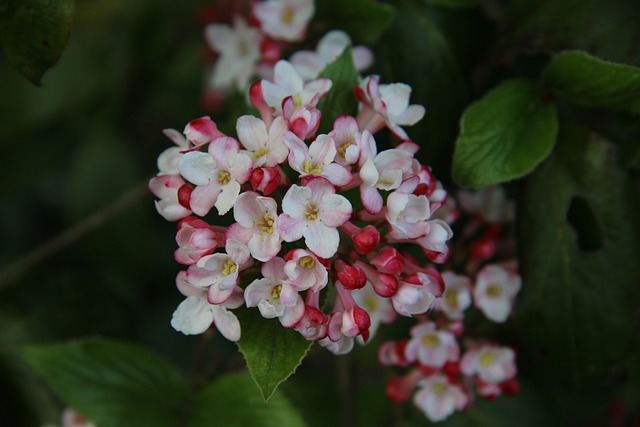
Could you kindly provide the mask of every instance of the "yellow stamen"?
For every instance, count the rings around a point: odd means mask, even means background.
[[[498,284],[490,284],[487,288],[486,293],[488,297],[493,298],[499,298],[502,294],[502,287]]]
[[[282,11],[281,16],[281,20],[283,23],[288,25],[292,23],[294,16],[294,12],[292,8],[286,8]]]
[[[282,289],[282,285],[279,284],[274,287],[271,292],[271,299],[279,299]]]
[[[220,171],[218,176],[218,180],[220,184],[224,185],[228,183],[230,181],[231,177],[230,173],[226,171]]]
[[[378,305],[378,301],[376,297],[370,294],[369,294],[365,296],[363,306],[364,309],[369,312],[373,312],[377,309]]]
[[[353,141],[349,141],[338,147],[337,151],[340,156],[344,158],[345,156],[346,151],[350,146],[354,144],[354,142]]]
[[[307,174],[318,174],[322,172],[322,166],[320,165],[315,165],[315,166],[309,161],[305,161],[303,164],[303,172]]]
[[[491,352],[487,352],[483,354],[482,354],[479,360],[480,365],[483,367],[487,367],[494,363],[496,359],[495,353]]]
[[[314,267],[315,265],[315,261],[312,257],[308,256],[304,256],[299,259],[298,263],[300,267],[310,269]]]
[[[308,221],[313,221],[317,219],[318,215],[318,209],[316,206],[309,204],[309,206],[308,204],[304,213],[305,216]]]
[[[459,308],[458,299],[458,291],[456,290],[450,289],[452,290],[447,290],[444,295],[444,299],[447,306],[451,307],[453,309],[457,309]]]
[[[426,347],[435,347],[440,344],[440,340],[438,336],[435,334],[428,334],[424,336],[423,335],[422,342]]]
[[[223,267],[223,272],[222,272],[224,276],[227,276],[236,272],[237,270],[237,266],[231,259],[227,259]]]
[[[260,220],[255,222],[255,224],[259,227],[261,231],[268,234],[272,234],[274,230],[274,221],[272,217],[268,214],[264,214],[263,218]]]
[[[257,159],[269,153],[268,149],[264,148],[262,148],[255,152],[254,153],[253,155],[254,159]]]
[[[433,384],[432,385],[431,387],[433,392],[440,394],[443,393],[447,390],[447,386],[443,383],[442,382],[438,382]]]

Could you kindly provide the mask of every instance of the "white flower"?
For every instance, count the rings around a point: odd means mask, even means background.
[[[284,60],[281,60],[276,63],[274,71],[274,82],[262,80],[261,85],[264,99],[267,104],[275,109],[281,114],[283,101],[288,97],[292,96],[296,108],[302,107],[308,105],[315,106],[321,97],[330,90],[332,83],[330,79],[323,78],[311,81],[305,84],[301,78],[290,63]]]
[[[334,162],[337,151],[333,139],[327,135],[319,135],[317,139],[308,146],[292,132],[287,132],[284,137],[285,142],[289,148],[289,163],[290,167],[300,173],[300,177],[316,176],[320,176],[325,178],[333,184],[337,186],[343,186],[349,184],[352,180],[352,174],[343,166]]]
[[[279,117],[275,118],[267,131],[267,125],[261,120],[253,116],[247,115],[240,117],[237,121],[236,128],[239,141],[246,150],[241,151],[249,155],[253,160],[253,167],[273,167],[278,165],[286,160],[289,151],[284,141],[284,135],[288,128],[286,121],[283,117]]]
[[[495,384],[503,382],[510,379],[515,376],[517,369],[515,363],[515,353],[510,347],[501,347],[491,344],[486,344],[477,348],[469,350],[463,355],[460,365],[461,372],[465,375],[470,376],[477,374],[479,379],[487,383]]]
[[[411,329],[411,337],[405,349],[405,355],[408,361],[419,361],[422,365],[430,367],[439,368],[443,367],[448,362],[453,362],[458,360],[459,356],[459,347],[456,339],[454,335],[448,331],[436,329],[436,324],[432,322],[428,321],[424,323],[418,324]]]
[[[268,0],[263,2],[259,2],[254,5],[253,11],[260,22],[262,30],[268,35],[275,39],[290,41],[299,41],[303,38],[308,23],[312,17],[315,10],[313,0]]]
[[[469,402],[469,398],[460,386],[450,382],[446,376],[440,374],[436,374],[422,380],[418,384],[419,390],[414,397],[414,402],[418,408],[422,411],[429,420],[435,422],[444,420],[456,410],[462,410]]]
[[[445,283],[445,290],[442,298],[437,301],[436,308],[445,313],[448,318],[455,320],[461,320],[464,316],[463,311],[471,305],[471,281],[468,277],[456,274],[451,271],[446,271],[442,273],[442,277]]]
[[[514,300],[521,287],[521,279],[519,275],[509,271],[497,264],[485,266],[477,275],[474,292],[474,301],[477,307],[491,320],[498,322],[504,322],[511,312]]]

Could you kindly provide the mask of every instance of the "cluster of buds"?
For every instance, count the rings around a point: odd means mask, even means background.
[[[449,253],[447,242],[453,234],[449,224],[438,216],[438,209],[446,203],[447,194],[428,168],[413,157],[419,147],[409,139],[401,126],[414,124],[424,116],[423,106],[409,105],[410,87],[401,83],[381,85],[377,76],[365,77],[355,91],[359,104],[357,116],[340,115],[326,134],[317,134],[322,115],[317,102],[332,88],[331,79],[306,80],[290,63],[281,59],[275,66],[274,81],[260,80],[250,87],[250,100],[262,117],[242,116],[236,122],[237,139],[220,132],[214,122],[206,116],[188,123],[183,134],[171,129],[164,132],[177,146],[164,151],[158,159],[159,174],[150,181],[150,189],[159,199],[156,203],[157,211],[168,220],[178,221],[176,261],[189,267],[177,275],[177,287],[186,297],[173,315],[172,326],[185,334],[201,334],[213,323],[227,339],[236,341],[242,333],[233,309],[241,306],[256,307],[265,318],[278,318],[281,324],[339,354],[350,351],[356,338],[365,343],[383,322],[392,322],[397,315],[416,316],[430,311],[444,292],[444,280],[432,264],[425,266],[397,247],[412,244],[434,263],[445,262]],[[374,135],[386,125],[400,142],[395,148],[380,150]],[[220,216],[232,212],[233,222],[229,227],[213,226],[203,218],[215,209]],[[320,306],[321,293],[332,286],[335,290],[335,299],[328,310]]]
[[[441,273],[446,289],[429,316],[423,316],[413,328],[409,339],[384,342],[377,353],[382,364],[401,368],[405,372],[400,376],[393,376],[387,384],[386,393],[393,402],[402,403],[413,397],[414,404],[432,421],[441,421],[456,411],[466,410],[471,404],[474,396],[490,399],[503,395],[512,395],[518,392],[519,384],[516,378],[515,351],[509,347],[485,340],[465,336],[465,311],[473,305],[491,321],[499,323],[505,322],[512,311],[515,298],[521,287],[521,278],[516,272],[516,261],[495,262],[503,256],[512,257],[514,244],[504,231],[504,227],[513,217],[512,210],[501,187],[491,187],[475,193],[459,192],[458,200],[462,213],[466,213],[463,230],[452,246],[458,253],[466,250],[468,257],[458,257],[457,264],[467,273],[463,275],[448,270]],[[461,212],[454,208],[449,213],[456,219],[461,218]]]
[[[267,79],[273,79],[275,65],[292,45],[305,39],[308,25],[316,10],[313,0],[268,0],[264,1],[237,2],[232,5],[221,5],[209,13],[213,22],[206,25],[204,31],[207,46],[218,56],[211,70],[207,95],[212,105],[232,90],[244,91],[252,79],[257,76]],[[316,51],[297,50],[288,60],[303,79],[312,80],[352,42],[344,31],[334,30],[324,35],[317,45]],[[356,70],[363,71],[373,63],[373,55],[368,48],[361,46],[352,47],[352,53]],[[218,9],[231,7],[234,12],[230,23],[220,22],[228,19]]]

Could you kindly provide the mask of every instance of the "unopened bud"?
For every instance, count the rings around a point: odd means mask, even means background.
[[[395,275],[402,273],[404,271],[405,263],[404,257],[394,248],[390,246],[384,246],[370,262],[373,265],[377,268],[380,272]]]

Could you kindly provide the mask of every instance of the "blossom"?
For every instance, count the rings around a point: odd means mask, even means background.
[[[229,227],[226,237],[240,241],[248,247],[252,257],[259,261],[265,262],[276,256],[281,248],[281,239],[277,227],[277,204],[274,199],[261,196],[257,193],[248,191],[239,195],[236,201],[233,212],[236,223]]]
[[[260,22],[262,31],[266,34],[275,39],[289,41],[298,41],[302,39],[306,30],[307,25],[314,13],[315,9],[313,0],[268,0],[254,5],[253,11]]]
[[[334,161],[344,166],[351,165],[358,162],[360,155],[360,149],[362,134],[359,129],[358,123],[355,118],[347,115],[337,117],[334,123],[333,129],[328,135],[333,139],[336,146],[337,152],[335,156]]]
[[[408,316],[423,314],[430,310],[434,303],[436,298],[441,296],[444,290],[444,284],[439,274],[435,270],[429,273],[425,272],[416,273],[404,278],[399,283],[398,291],[391,297],[394,309],[401,315]]]
[[[305,81],[311,80],[317,77],[324,68],[335,60],[346,48],[352,44],[348,34],[339,30],[334,30],[325,34],[318,43],[315,51],[301,50],[294,53],[289,60],[296,70]],[[369,67],[373,61],[373,54],[369,49],[363,46],[356,46],[351,49],[352,56],[356,70],[361,71]]]
[[[414,397],[414,402],[418,408],[422,411],[429,420],[435,422],[444,420],[456,410],[461,410],[465,408],[469,402],[469,398],[460,385],[453,383],[445,376],[440,374],[436,374],[422,380],[418,384],[419,390]]]
[[[221,241],[221,235],[216,231],[214,227],[195,217],[187,217],[180,221],[178,225],[178,231],[176,235],[176,241],[180,247],[174,253],[175,260],[182,264],[190,265],[195,263],[204,256],[210,254],[217,248]]]
[[[62,427],[95,427],[95,425],[74,409],[68,407],[63,410],[62,416]]]
[[[295,285],[298,289],[303,290],[310,289],[314,292],[318,292],[324,288],[328,283],[328,273],[326,268],[320,260],[312,252],[302,249],[294,249],[285,256],[286,262],[284,266],[284,271],[288,278],[290,283]]]
[[[241,150],[253,159],[253,167],[274,167],[287,160],[288,150],[283,137],[288,128],[285,118],[279,117],[275,118],[268,128],[265,122],[253,116],[246,115],[240,117],[237,121],[236,127],[239,141],[246,150]]]
[[[170,221],[176,221],[191,215],[191,210],[180,202],[179,191],[186,183],[179,175],[160,175],[152,178],[149,182],[149,187],[152,193],[161,200],[155,201],[155,206],[157,211],[161,216]]]
[[[474,292],[474,301],[477,307],[490,319],[496,322],[505,322],[512,309],[513,303],[515,296],[519,291],[521,287],[521,279],[519,275],[510,271],[499,265],[493,264],[483,267],[476,277]]]
[[[240,192],[240,185],[247,181],[251,174],[252,162],[248,155],[240,152],[239,144],[235,139],[228,137],[219,137],[209,144],[208,153],[193,151],[185,154],[180,161],[179,166],[180,173],[189,181],[196,185],[190,199],[191,209],[197,214],[202,216],[207,214],[212,207],[216,207],[220,215],[225,214],[233,205]]]
[[[351,182],[352,178],[351,174],[345,167],[333,162],[337,152],[333,139],[327,135],[321,135],[308,146],[294,134],[291,132],[287,132],[284,137],[285,142],[289,148],[289,165],[295,170],[300,173],[300,177],[308,177],[315,176],[324,177],[333,184],[337,186],[343,186]]]
[[[370,320],[369,334],[371,339],[375,336],[381,323],[387,324],[393,322],[397,316],[389,299],[380,297],[374,290],[372,286],[365,286],[359,289],[354,289],[350,291],[357,305],[363,308],[368,313]]]
[[[463,319],[465,309],[471,305],[471,281],[467,276],[458,275],[451,271],[446,271],[441,274],[445,284],[445,290],[442,298],[438,300],[436,307],[447,315],[449,319],[459,320]]]
[[[260,58],[260,42],[263,36],[256,28],[250,27],[241,17],[235,16],[233,28],[223,24],[210,24],[205,29],[205,37],[211,48],[220,54],[220,58],[216,62],[211,79],[211,87],[225,89],[235,87],[239,90],[244,90],[256,70],[256,66]]]
[[[423,323],[418,324],[411,329],[411,338],[405,349],[405,354],[408,361],[419,361],[422,365],[430,367],[439,368],[443,367],[448,362],[457,361],[459,357],[459,348],[455,336],[448,331],[436,329],[436,324],[432,322],[428,321]]]
[[[305,242],[309,249],[319,256],[325,258],[329,258],[335,254],[338,248],[340,238],[337,228],[349,220],[352,212],[352,207],[350,203],[345,197],[335,194],[335,188],[326,179],[318,177],[309,180],[304,187],[293,184],[284,197],[282,204],[283,214],[279,216],[278,229],[283,239],[288,242],[295,242],[304,236]]]
[[[385,216],[391,228],[389,236],[395,239],[414,239],[422,237],[426,235],[429,229],[429,225],[427,222],[431,214],[429,201],[425,195],[417,196],[413,194],[407,194],[400,191],[395,191],[387,197],[387,210]]]
[[[245,290],[245,300],[248,307],[258,307],[264,318],[278,318],[283,326],[288,327],[294,327],[301,319],[305,312],[305,306],[303,300],[293,287],[287,283],[287,277],[284,272],[284,268],[285,260],[276,256],[262,265],[261,271],[264,278],[254,280]],[[283,292],[284,287],[288,287],[289,292]]]
[[[514,377],[517,371],[515,364],[515,353],[510,347],[502,347],[491,344],[485,344],[469,350],[464,354],[461,360],[460,367],[463,374],[468,376],[477,375],[481,381],[492,384],[501,383]]]
[[[377,132],[385,124],[397,138],[404,141],[410,139],[400,125],[413,125],[423,118],[426,109],[420,105],[409,105],[409,98],[412,90],[410,86],[403,83],[396,83],[384,85],[379,85],[379,76],[372,75],[364,79],[356,90],[356,95],[361,103],[358,121],[362,129],[366,129],[373,133]]]
[[[274,83],[267,80],[261,80],[261,87],[264,99],[266,103],[277,111],[282,113],[282,105],[284,100],[288,97],[292,97],[296,108],[299,107],[309,105],[315,106],[321,97],[330,90],[332,83],[330,79],[323,78],[311,81],[305,84],[301,78],[290,63],[284,60],[281,60],[276,63],[274,70]]]

